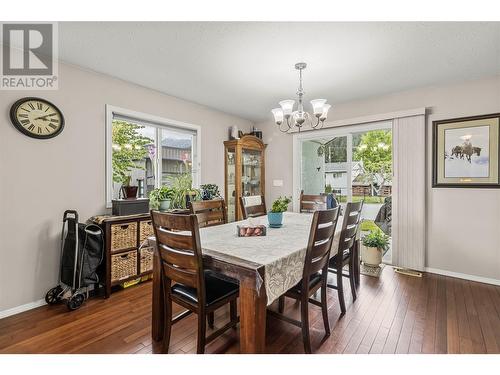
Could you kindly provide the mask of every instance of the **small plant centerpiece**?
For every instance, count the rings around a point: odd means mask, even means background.
[[[384,252],[388,249],[389,243],[389,237],[378,228],[370,231],[371,232],[362,239],[363,245],[363,250],[361,256],[363,263],[369,266],[375,267],[379,267],[381,263]]]
[[[209,200],[216,199],[222,197],[220,196],[219,187],[215,184],[204,184],[200,186],[201,192],[201,196],[202,200]]]
[[[171,187],[165,186],[160,186],[162,187],[152,190],[149,196],[150,200],[150,206],[161,211],[165,211],[169,209],[171,204],[171,201],[174,195],[174,191]]]
[[[291,203],[291,198],[285,197],[280,197],[274,201],[271,209],[268,213],[269,226],[273,228],[278,228],[282,226],[283,212],[287,211],[289,203]]]

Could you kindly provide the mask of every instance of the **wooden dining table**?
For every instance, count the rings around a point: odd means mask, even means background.
[[[313,214],[285,212],[283,220],[283,226],[279,228],[267,228],[267,236],[257,237],[237,237],[237,225],[248,225],[267,224],[267,216],[200,229],[200,234],[204,269],[213,270],[223,277],[238,281],[240,290],[239,294],[240,330],[240,353],[263,353],[265,349],[266,309],[270,304],[301,280],[310,228]],[[154,236],[148,239],[154,248],[152,328],[152,338],[156,341],[162,341],[164,326],[164,298],[161,280],[161,265]],[[355,280],[359,286],[359,241],[356,241],[353,251],[355,259]],[[336,254],[341,229],[342,217],[339,217],[332,249],[331,256]]]

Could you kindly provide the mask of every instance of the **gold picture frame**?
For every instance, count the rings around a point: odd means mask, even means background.
[[[432,186],[436,188],[443,187],[447,188],[454,187],[479,188],[500,188],[500,114],[491,114],[435,121],[433,123],[433,181]]]

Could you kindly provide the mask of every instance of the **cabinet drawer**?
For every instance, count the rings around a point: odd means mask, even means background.
[[[134,251],[130,251],[114,255],[111,255],[111,281],[113,282],[126,279],[133,276],[137,275],[137,250],[132,250]]]
[[[153,235],[154,235],[153,227],[152,225],[152,221],[150,220],[143,220],[145,221],[140,221],[139,230],[139,246],[141,246],[147,238]]]
[[[111,225],[111,252],[129,248],[137,247],[137,222],[131,222],[127,223],[115,224]]]

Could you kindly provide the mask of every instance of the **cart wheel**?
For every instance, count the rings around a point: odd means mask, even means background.
[[[67,301],[67,306],[69,310],[75,310],[81,307],[85,299],[85,297],[83,294],[79,293],[74,295]]]
[[[61,286],[59,285],[47,291],[45,298],[46,303],[50,305],[53,305],[61,301],[61,297],[60,295],[63,290]]]

